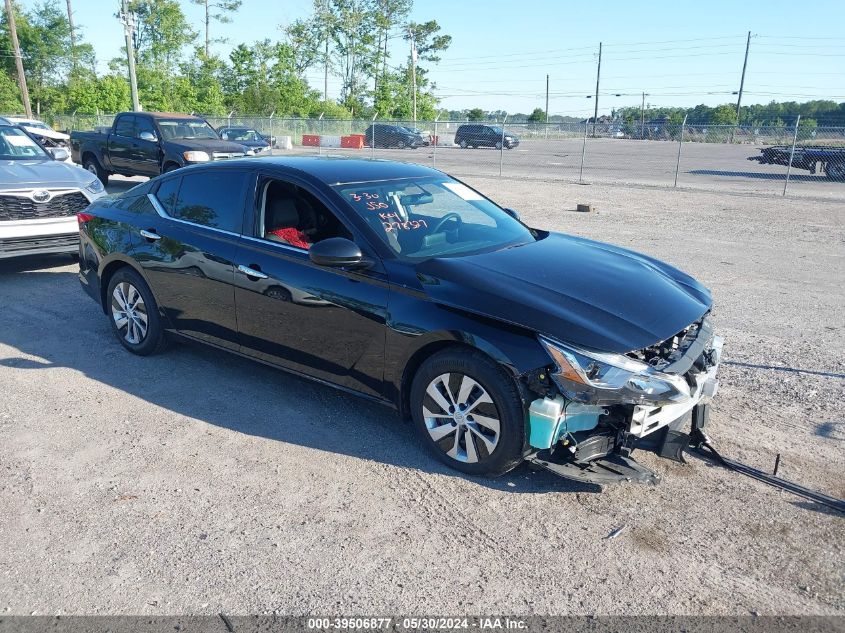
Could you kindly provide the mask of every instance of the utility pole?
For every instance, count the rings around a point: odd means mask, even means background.
[[[133,36],[135,25],[135,20],[134,15],[129,12],[127,0],[122,0],[122,6],[120,16],[124,28],[130,85],[133,108],[133,112],[141,110],[139,101],[135,65]]]
[[[549,76],[547,73],[546,80],[546,90],[545,113],[545,121],[547,125],[549,121]]]
[[[593,137],[597,136],[596,135],[596,128],[597,118],[599,103],[599,90],[600,76],[601,62],[602,48],[602,44],[600,41],[598,58],[597,75],[595,98],[595,104],[593,126]]]
[[[328,80],[329,58],[329,39],[328,32],[326,32],[325,40],[324,61],[324,97],[323,101],[326,102],[328,101],[327,95],[328,89]]]
[[[5,0],[5,4],[7,16],[13,47],[18,77],[18,83],[21,93],[24,108],[27,118],[32,118],[32,114],[28,90],[22,62],[22,58],[17,34],[14,14],[11,0]]]
[[[412,69],[413,93],[413,120],[416,125],[417,119],[417,86],[416,69],[417,53],[414,36],[413,32],[409,28],[408,32],[410,37]]]
[[[67,8],[68,20],[70,33],[71,49],[72,66],[75,70],[76,64],[76,50],[75,29],[73,17],[72,4],[72,0],[66,0]]]
[[[648,94],[644,92],[642,93],[641,114],[641,139],[644,139],[644,118],[645,98]]]
[[[751,30],[749,31],[747,37],[747,42],[740,84],[736,109],[736,124],[739,125],[740,121],[740,109],[743,90],[750,45]]]

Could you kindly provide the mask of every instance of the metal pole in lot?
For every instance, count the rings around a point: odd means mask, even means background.
[[[377,111],[373,116],[371,124],[372,125],[371,144],[371,157],[374,158],[375,156],[376,134],[376,128],[374,124],[377,117]]]
[[[502,130],[500,146],[500,155],[499,176],[502,177],[503,167],[503,161],[505,138],[505,125],[507,118],[507,114],[506,112],[502,124]]]
[[[323,122],[324,112],[322,112],[319,118],[320,128],[320,133],[318,139],[318,154],[322,156],[322,146],[323,126]]]
[[[434,125],[434,132],[432,140],[433,144],[433,166],[436,167],[436,156],[438,140],[438,130],[439,112],[435,118]]]
[[[586,145],[589,117],[585,120],[584,135],[583,140],[581,162],[580,166],[579,179],[579,183],[583,182],[582,178],[584,165]]]
[[[789,163],[784,186],[783,195],[784,197],[786,195],[793,161],[796,143],[797,141],[798,129],[801,116],[799,114],[796,119],[792,144]]]
[[[682,125],[679,138],[679,142],[677,159],[674,183],[673,187],[677,187],[679,169],[683,139],[687,117],[687,115],[685,115]]]

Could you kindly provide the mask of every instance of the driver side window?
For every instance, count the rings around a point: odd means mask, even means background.
[[[334,214],[310,192],[292,183],[277,179],[265,179],[259,189],[259,199],[260,221],[258,229],[258,236],[264,239],[307,251],[315,243],[331,237],[343,237],[352,240],[352,234]]]

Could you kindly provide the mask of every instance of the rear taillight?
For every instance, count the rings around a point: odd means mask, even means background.
[[[81,213],[77,213],[77,218],[79,227],[82,228],[83,225],[95,218],[96,217],[92,214],[84,212],[79,212]]]

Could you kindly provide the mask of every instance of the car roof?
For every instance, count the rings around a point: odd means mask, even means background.
[[[235,167],[248,167],[279,168],[296,171],[328,185],[333,185],[421,177],[444,176],[443,172],[417,164],[378,159],[349,158],[340,156],[267,156],[223,161],[204,164],[203,169],[223,169]]]
[[[183,113],[163,112],[125,112],[124,114],[128,114],[145,116],[149,116],[155,119],[173,119],[196,120],[205,120],[200,117]]]

